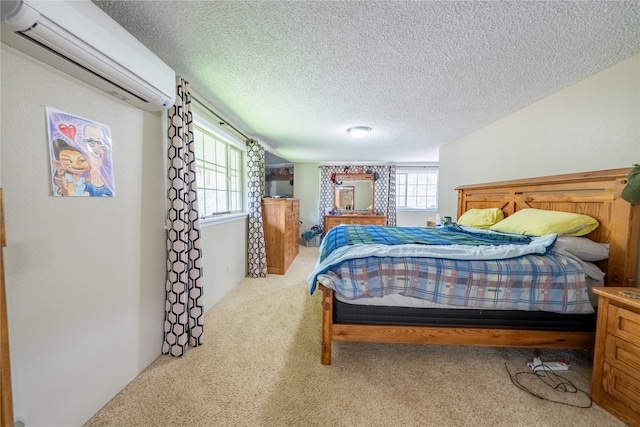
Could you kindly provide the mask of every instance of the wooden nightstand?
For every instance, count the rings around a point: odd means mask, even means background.
[[[593,401],[631,426],[640,427],[640,300],[622,296],[619,291],[625,289],[640,290],[636,288],[597,287],[592,290],[598,297],[598,315],[591,388],[591,396]]]

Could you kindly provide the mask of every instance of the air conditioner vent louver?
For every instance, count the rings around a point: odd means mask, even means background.
[[[128,102],[132,96],[141,102],[148,104],[147,100],[125,88],[117,84],[113,81],[77,62],[72,59],[71,56],[65,56],[45,45],[21,32],[21,36],[40,46],[53,54],[72,63],[98,78],[103,80],[106,83],[116,86],[121,91],[111,90],[106,90],[107,93],[123,101]],[[121,92],[125,92],[131,96],[128,97],[123,95]]]
[[[2,41],[23,52],[79,78],[121,99],[148,110],[166,109],[173,105],[175,98],[175,72],[90,1],[33,1],[21,0],[16,2],[1,1],[3,22],[2,31]]]

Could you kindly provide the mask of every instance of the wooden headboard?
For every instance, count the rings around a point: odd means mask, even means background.
[[[610,244],[610,255],[608,260],[596,263],[606,274],[605,280],[607,286],[634,286],[638,256],[638,244],[640,215],[640,205],[634,206],[621,198],[621,193],[628,181],[627,177],[632,168],[608,170],[541,177],[462,186],[455,188],[458,192],[458,217],[468,210],[499,207],[503,210],[505,217],[521,209],[530,208],[571,212],[589,215],[597,220],[600,224],[598,228],[586,236],[595,241]]]

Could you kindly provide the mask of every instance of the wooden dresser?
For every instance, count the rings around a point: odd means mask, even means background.
[[[620,295],[619,291],[623,289],[640,290],[636,288],[597,287],[592,289],[598,297],[598,316],[591,388],[591,396],[593,401],[631,426],[640,427],[640,299],[634,299]]]
[[[262,213],[266,251],[267,263],[267,271],[271,274],[284,274],[299,252],[299,199],[289,198],[262,198]]]
[[[331,228],[341,224],[358,225],[386,225],[387,221],[386,216],[382,215],[324,215],[324,233],[326,234]]]

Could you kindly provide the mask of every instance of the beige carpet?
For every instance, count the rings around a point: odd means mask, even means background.
[[[591,408],[581,409],[542,400],[517,389],[509,379],[505,366],[513,373],[529,370],[525,365],[534,356],[531,350],[409,345],[334,343],[332,366],[320,365],[320,295],[309,296],[306,289],[306,278],[317,258],[317,248],[301,247],[301,252],[285,276],[270,275],[265,279],[245,279],[206,315],[204,345],[190,350],[181,358],[161,356],[89,421],[86,426],[525,426],[624,426],[621,422],[595,404]],[[571,369],[562,374],[580,389],[589,392],[591,354],[585,351],[542,351],[544,360],[563,358],[572,364]],[[523,380],[532,389],[551,398],[579,405],[588,404],[588,398],[578,393],[556,393],[528,374]]]

